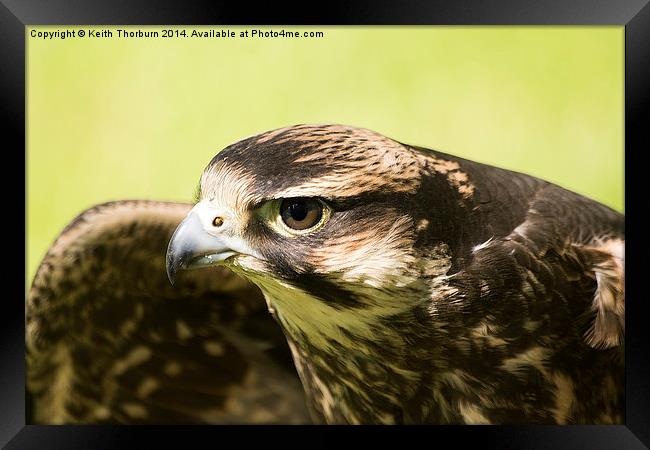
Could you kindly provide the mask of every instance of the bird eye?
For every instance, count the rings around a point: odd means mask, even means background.
[[[280,214],[283,221],[289,228],[296,230],[305,230],[315,226],[319,223],[323,215],[323,207],[321,203],[315,199],[305,198],[292,198],[283,200],[280,206]]]

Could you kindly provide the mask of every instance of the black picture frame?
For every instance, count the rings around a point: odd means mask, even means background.
[[[25,249],[4,249],[3,291],[0,336],[0,443],[10,449],[150,447],[159,446],[196,447],[200,441],[213,448],[234,437],[239,445],[267,434],[295,444],[340,443],[345,436],[330,437],[331,433],[354,434],[371,431],[387,442],[403,443],[415,432],[430,445],[466,446],[474,443],[484,448],[647,448],[650,444],[650,352],[648,344],[648,308],[643,289],[645,261],[641,258],[648,249],[642,199],[648,192],[643,182],[642,156],[647,145],[647,119],[650,85],[650,7],[647,0],[509,0],[401,1],[327,2],[319,6],[279,5],[275,2],[253,6],[232,2],[131,1],[0,0],[0,109],[4,126],[2,190],[5,208],[2,234],[4,243],[19,243],[17,236],[24,232],[26,207],[16,192],[19,183],[12,175],[22,158],[11,158],[25,150],[25,27],[30,25],[143,24],[257,24],[384,25],[625,25],[625,158],[627,259],[632,261],[626,271],[627,310],[626,315],[626,425],[614,426],[573,426],[373,427],[183,427],[47,426],[25,425],[24,284],[20,284],[20,255]]]

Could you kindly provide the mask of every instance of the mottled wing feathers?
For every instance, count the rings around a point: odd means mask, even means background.
[[[616,347],[623,343],[624,323],[624,216],[600,204],[554,185],[545,184],[528,197],[525,217],[505,236],[492,236],[486,241],[474,246],[467,266],[458,273],[459,280],[471,280],[478,300],[495,299],[494,312],[503,307],[496,299],[511,298],[524,299],[518,304],[522,311],[508,311],[511,318],[521,317],[558,327],[557,332],[546,330],[543,334],[562,336],[570,335],[569,329],[574,329],[591,348],[602,349]],[[513,308],[517,302],[509,302],[508,308]]]
[[[309,421],[305,407],[303,390],[292,363],[283,335],[269,314],[257,288],[222,267],[182,273],[174,287],[170,286],[165,274],[165,253],[169,237],[192,205],[146,201],[125,201],[104,204],[87,210],[66,227],[46,255],[29,290],[26,308],[27,388],[31,398],[31,423],[304,423]]]
[[[439,357],[481,381],[470,392],[479,392],[479,400],[455,390],[451,401],[477,401],[482,415],[492,423],[623,423],[624,413],[624,216],[580,195],[530,177],[484,166],[460,164],[475,184],[474,197],[484,201],[465,204],[478,216],[479,232],[471,235],[467,252],[461,256],[448,275],[447,297],[433,297],[436,317],[433,327],[445,328],[442,337],[450,348]],[[463,414],[465,420],[475,420],[471,415]],[[511,209],[505,207],[512,197]]]

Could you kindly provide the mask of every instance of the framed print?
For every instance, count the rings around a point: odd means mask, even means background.
[[[290,10],[253,10],[218,4],[88,2],[83,4],[2,1],[3,114],[12,138],[5,152],[24,162],[24,215],[6,214],[7,224],[24,231],[23,295],[7,294],[2,343],[2,443],[9,448],[109,448],[153,440],[181,444],[188,435],[209,442],[222,435],[244,440],[254,433],[296,433],[300,437],[370,431],[389,438],[418,433],[501,448],[548,447],[643,448],[648,445],[648,355],[638,261],[644,248],[640,202],[643,113],[647,108],[649,7],[644,1],[511,4],[490,5],[468,2],[392,5],[381,3],[331,4],[319,17]],[[320,427],[324,424],[442,425],[434,427]],[[16,199],[14,177],[6,176],[7,198]],[[584,295],[583,310],[566,299]],[[16,271],[15,250],[5,260]]]

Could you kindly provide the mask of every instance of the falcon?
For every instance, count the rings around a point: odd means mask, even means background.
[[[61,233],[39,268],[27,299],[28,384],[34,421],[42,423],[178,423],[481,424],[608,424],[624,422],[624,216],[597,202],[537,178],[399,142],[370,130],[340,125],[298,125],[262,133],[229,146],[214,156],[202,174],[194,205],[139,201],[110,203],[86,210]]]

